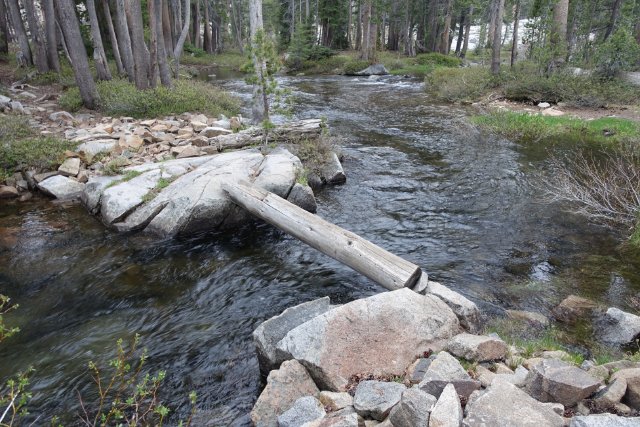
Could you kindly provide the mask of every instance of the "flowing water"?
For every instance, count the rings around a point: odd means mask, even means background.
[[[262,385],[250,333],[262,321],[295,304],[328,295],[334,303],[342,303],[384,290],[338,263],[273,228],[257,223],[231,233],[203,235],[181,240],[161,240],[141,234],[119,235],[107,230],[78,205],[55,204],[39,198],[29,203],[0,202],[0,293],[10,295],[21,307],[6,318],[22,331],[0,347],[0,378],[31,365],[36,369],[32,382],[31,413],[45,421],[55,414],[77,411],[77,391],[91,397],[87,363],[90,359],[103,364],[113,355],[115,339],[141,334],[142,345],[148,348],[150,368],[168,370],[163,395],[171,406],[185,413],[188,392],[198,392],[198,408],[224,425],[244,425]],[[585,295],[624,309],[632,309],[640,294],[639,263],[628,259],[618,250],[616,236],[544,202],[539,181],[549,146],[521,147],[508,141],[479,133],[468,123],[469,110],[432,101],[418,82],[396,78],[298,77],[281,82],[294,90],[297,117],[305,118],[326,117],[334,134],[341,136],[348,184],[319,192],[319,215],[370,240],[422,266],[430,277],[467,295],[491,313],[508,307],[545,312],[570,293]],[[222,85],[246,98],[248,92],[242,80],[226,80]]]

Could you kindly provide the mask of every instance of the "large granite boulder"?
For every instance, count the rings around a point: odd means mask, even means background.
[[[640,336],[640,316],[625,312],[616,308],[609,308],[604,315],[596,325],[598,338],[604,343],[618,345],[623,345],[634,342],[634,340]]]
[[[567,406],[572,406],[582,400],[592,395],[600,386],[601,382],[579,368],[562,361],[555,359],[545,359],[531,368],[527,378],[527,391],[533,397],[542,402],[557,402]]]
[[[303,366],[294,360],[284,362],[279,370],[275,370],[270,373],[267,379],[267,384],[255,404],[251,412],[251,419],[255,426],[260,427],[277,427],[277,418],[290,408],[301,397],[318,395],[319,391],[315,384]]]
[[[589,315],[597,307],[596,303],[589,299],[573,295],[569,295],[557,306],[553,310],[553,314],[556,319],[563,322],[572,322]]]
[[[373,64],[362,70],[355,73],[353,74],[360,76],[383,75],[387,75],[389,74],[386,68],[383,64]]]
[[[459,323],[454,313],[439,299],[431,295],[424,296],[404,288],[390,292],[386,292],[354,301],[331,310],[291,330],[278,344],[278,349],[305,365],[317,383],[327,390],[343,391],[352,375],[368,373],[378,376],[402,375],[407,367],[414,361],[416,356],[428,350],[439,350],[449,338],[459,332]]]
[[[467,360],[479,362],[485,362],[504,359],[507,353],[507,346],[505,342],[497,338],[486,336],[481,336],[464,333],[458,335],[451,339],[447,346],[447,350],[454,356],[461,357]]]
[[[94,181],[102,181],[102,179],[91,179],[87,185],[82,199],[92,201],[87,207],[90,211],[98,213],[106,224],[120,231],[144,230],[167,237],[229,227],[251,219],[250,215],[236,206],[222,188],[222,184],[244,181],[286,198],[294,185],[302,167],[299,159],[283,148],[277,148],[265,156],[258,150],[251,149],[208,156],[183,158],[159,163],[151,163],[125,168],[126,174],[118,177],[107,185],[94,185]]]
[[[55,175],[44,180],[38,183],[37,186],[39,190],[48,195],[58,199],[69,199],[77,197],[80,197],[85,189],[85,184],[79,182],[67,177],[60,175]]]
[[[401,397],[406,388],[403,384],[392,382],[372,381],[363,381],[357,385],[354,397],[354,407],[358,414],[365,418],[369,418],[382,421],[388,416],[391,410],[401,399]]]
[[[273,317],[260,324],[253,333],[253,338],[256,348],[261,371],[266,374],[273,369],[277,368],[285,359],[281,354],[279,358],[276,346],[278,342],[284,338],[288,332],[303,323],[329,310],[331,308],[329,297],[324,297],[313,301],[309,301],[287,309],[279,315]]]
[[[539,402],[531,397],[514,385],[506,381],[494,381],[492,385],[485,391],[472,394],[466,408],[467,416],[464,421],[465,427],[497,426],[514,427],[563,426],[563,418],[559,415],[547,404]]]

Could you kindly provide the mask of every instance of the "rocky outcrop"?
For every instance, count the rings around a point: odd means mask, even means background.
[[[317,382],[326,390],[342,391],[353,375],[367,373],[379,376],[402,375],[417,354],[442,347],[448,339],[459,331],[459,323],[454,313],[439,299],[431,295],[423,296],[405,288],[395,291],[382,293],[368,298],[357,300],[331,310],[291,330],[278,344],[278,349],[304,364]]]
[[[622,381],[626,384],[625,392],[623,394],[622,402],[623,402],[632,408],[640,411],[640,368],[633,368],[629,369],[623,369],[615,372],[611,377],[611,383]]]
[[[251,412],[251,419],[255,426],[260,427],[277,427],[277,418],[291,408],[291,407],[299,398],[307,396],[315,396],[319,391],[315,384],[303,366],[295,360],[284,362],[279,370],[275,370],[270,373],[267,379],[267,384],[260,395]]]
[[[604,315],[602,319],[596,323],[597,335],[600,340],[605,343],[617,345],[623,345],[631,343],[640,335],[640,316],[625,312],[616,308],[609,308]]]
[[[500,426],[507,427],[516,427],[563,426],[563,418],[546,405],[537,401],[513,385],[505,381],[495,381],[486,391],[474,393],[470,398],[466,408],[467,416],[464,421],[464,427]]]
[[[542,402],[559,402],[566,406],[571,406],[592,395],[600,386],[600,381],[592,377],[587,373],[581,369],[562,361],[554,359],[545,359],[540,363],[532,367],[527,378],[527,391],[533,397]]]
[[[507,351],[507,346],[505,342],[496,338],[485,336],[481,336],[466,333],[458,335],[451,339],[447,345],[447,349],[452,355],[463,358],[467,360],[479,362],[486,362],[496,360],[502,360],[506,357]]]
[[[375,420],[382,421],[388,416],[391,410],[401,399],[401,397],[406,388],[403,384],[392,382],[370,381],[363,381],[357,386],[354,397],[354,407],[357,413],[365,418],[370,418]]]

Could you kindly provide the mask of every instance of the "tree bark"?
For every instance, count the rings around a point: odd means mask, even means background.
[[[439,45],[437,51],[443,54],[448,54],[449,44],[449,35],[450,31],[452,14],[453,0],[446,0],[445,7],[444,25],[440,37]]]
[[[20,7],[17,0],[6,0],[15,37],[19,45],[22,61],[19,60],[18,63],[24,62],[23,63],[28,66],[33,66],[33,58],[28,37],[22,19],[20,11]]]
[[[45,41],[42,34],[41,27],[35,8],[33,0],[25,0],[23,1],[25,8],[26,16],[31,36],[32,43],[35,48],[34,62],[39,73],[45,73],[49,71]]]
[[[9,30],[6,11],[4,1],[0,0],[0,31],[2,36],[2,40],[0,42],[0,52],[7,54],[9,53]]]
[[[74,72],[76,82],[85,108],[94,109],[98,106],[99,101],[99,97],[96,86],[91,74],[89,63],[85,48],[83,43],[79,25],[76,14],[74,0],[57,0],[55,1],[58,18],[65,42],[68,48],[69,54]]]
[[[169,57],[173,57],[174,38],[173,33],[173,24],[172,26],[169,4],[171,0],[166,0],[162,2],[163,6],[162,13],[162,28],[164,39],[163,41],[165,50]]]
[[[492,44],[492,54],[491,71],[494,75],[500,73],[500,65],[501,35],[503,15],[504,5],[505,0],[494,0],[495,14],[496,17],[495,22],[495,26],[493,34],[494,38]]]
[[[125,0],[115,0],[116,8],[116,19],[115,23],[117,33],[118,43],[124,68],[130,82],[135,82],[135,71],[133,54],[130,35],[125,12]]]
[[[166,2],[162,0],[151,0],[155,2],[155,19],[156,27],[158,32],[157,37],[157,57],[158,67],[161,84],[166,87],[170,87],[172,86],[170,70],[167,60],[167,49],[165,43],[166,38],[163,33],[164,29],[163,21],[164,9],[163,2],[166,6]]]
[[[119,47],[119,43],[117,39],[113,23],[110,9],[108,0],[101,0],[103,8],[103,12],[106,20],[113,54],[118,72],[121,75],[125,75],[126,73],[122,60]]]
[[[127,22],[131,38],[131,45],[134,62],[134,79],[137,89],[142,90],[149,88],[149,53],[145,43],[141,7],[140,1],[135,0],[125,0],[125,10],[127,18]]]
[[[47,61],[50,69],[59,72],[60,70],[60,65],[58,55],[58,45],[56,24],[54,4],[54,0],[42,0],[42,9],[45,25],[46,44],[47,56]]]
[[[192,38],[192,43],[194,47],[199,48],[202,46],[201,42],[200,17],[200,0],[194,0],[194,2],[192,5],[193,10],[192,13],[193,20],[192,31],[193,31]]]
[[[520,13],[521,1],[517,0],[515,6],[514,15],[513,34],[512,41],[511,58],[510,63],[511,67],[513,67],[517,59],[518,40],[518,36]]]
[[[613,32],[615,28],[617,21],[619,17],[621,6],[624,0],[615,0],[613,6],[610,19],[605,32],[604,36],[603,41],[606,41]]]
[[[462,44],[464,36],[465,25],[466,13],[466,9],[463,9],[460,16],[458,32],[456,43],[456,47],[455,52],[456,56],[460,56],[460,53],[462,48]]]
[[[428,17],[426,30],[427,34],[425,44],[425,48],[428,52],[432,52],[436,51],[438,39],[437,40],[438,32],[438,0],[429,0],[427,13]]]
[[[149,27],[149,67],[148,72],[149,86],[152,88],[156,88],[159,74],[158,69],[158,25],[156,19],[156,9],[157,3],[153,0],[148,0],[147,7],[148,5]]]
[[[471,23],[473,18],[474,6],[469,6],[468,13],[465,20],[465,28],[464,39],[462,49],[459,57],[464,59],[467,53],[468,49],[470,33]],[[480,39],[478,43],[481,43]]]
[[[181,56],[182,56],[184,44],[186,40],[189,31],[190,15],[190,0],[185,0],[185,11],[186,15],[184,20],[184,24],[182,28],[181,33],[175,46],[173,54],[175,67],[174,70],[174,77],[178,79],[179,71],[179,65]]]
[[[569,2],[569,0],[558,0],[555,4],[553,10],[553,24],[550,37],[550,41],[552,49],[553,58],[550,66],[553,70],[558,65],[564,63],[565,61],[567,46],[566,48],[567,25]]]
[[[259,84],[254,85],[252,113],[254,123],[257,123],[269,120],[269,105],[266,90]],[[255,45],[256,41],[256,37],[260,32],[264,32],[264,27],[262,11],[262,0],[249,0],[250,33],[251,41],[254,52],[259,48]],[[263,82],[267,77],[266,62],[258,60],[254,53],[253,56],[254,69],[259,82]]]
[[[212,34],[211,33],[211,29],[209,11],[209,1],[205,0],[203,5],[204,11],[204,26],[203,45],[203,49],[209,54],[213,53],[212,42],[211,38]]]
[[[112,76],[108,66],[107,58],[103,46],[94,0],[86,0],[86,5],[90,23],[91,31],[91,36],[94,50],[93,57],[97,73],[98,80],[111,80]]]

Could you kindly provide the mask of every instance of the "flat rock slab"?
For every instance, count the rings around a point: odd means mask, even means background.
[[[300,160],[285,149],[278,148],[265,155],[253,149],[199,157],[178,159],[159,163],[152,163],[126,168],[126,174],[118,177],[107,186],[92,184],[100,178],[93,178],[89,181],[82,199],[92,201],[87,207],[91,212],[97,212],[105,224],[121,232],[143,230],[165,237],[169,237],[231,227],[250,220],[251,216],[233,203],[222,188],[223,183],[236,182],[247,182],[286,198],[291,190],[302,167]],[[125,179],[136,173],[141,175],[129,180]]]
[[[405,288],[388,292],[357,300],[333,309],[291,330],[278,344],[278,349],[304,364],[318,384],[329,391],[343,391],[352,376],[358,374],[372,374],[378,376],[400,376],[415,359],[416,355],[441,348],[449,338],[459,332],[459,323],[454,313],[439,299],[431,295],[424,296]]]
[[[85,189],[85,185],[79,182],[67,177],[59,175],[55,175],[42,181],[37,184],[38,188],[47,195],[60,199],[69,199],[75,197],[81,196],[81,195]]]
[[[318,395],[319,391],[315,384],[303,366],[294,360],[284,362],[279,370],[275,370],[270,373],[267,379],[267,385],[260,395],[251,412],[251,419],[255,426],[260,427],[278,427],[277,418],[291,408],[296,401],[301,397]]]
[[[563,426],[563,418],[559,415],[547,404],[540,403],[514,385],[504,381],[495,381],[485,392],[477,392],[472,395],[466,407],[467,416],[464,421],[465,427],[497,426],[510,427],[518,427]]]
[[[561,403],[566,406],[572,406],[593,394],[599,387],[601,383],[590,375],[581,369],[562,361],[554,359],[546,359],[532,367],[527,378],[527,390],[530,395],[541,402],[556,402]]]
[[[484,362],[496,360],[501,360],[505,358],[507,353],[507,346],[505,342],[499,339],[493,337],[476,335],[464,333],[452,338],[447,345],[447,349],[452,355],[463,358],[467,360],[479,362]]]
[[[401,399],[401,397],[406,388],[403,384],[392,382],[370,381],[362,381],[356,388],[354,399],[354,405],[356,412],[364,418],[369,418],[382,421],[388,416],[391,410]]]

